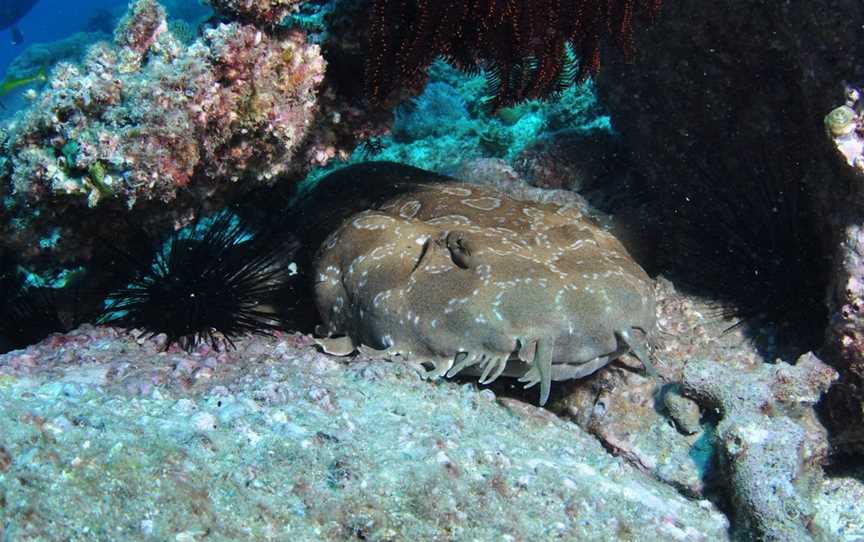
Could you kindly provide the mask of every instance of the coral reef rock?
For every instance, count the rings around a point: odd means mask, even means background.
[[[526,540],[545,538],[573,540],[655,539],[689,541],[728,540],[728,521],[709,501],[692,501],[607,453],[590,435],[538,408],[465,385],[423,380],[410,365],[373,361],[344,364],[313,350],[310,339],[298,335],[239,340],[237,351],[212,352],[206,346],[195,352],[161,351],[165,341],[137,339],[106,328],[83,327],[67,335],[56,335],[37,346],[0,356],[0,494],[4,518],[0,535],[13,540],[68,540],[86,533],[95,538],[194,540],[205,536],[231,539],[366,540]]]
[[[149,0],[135,2],[117,30],[114,44],[100,42],[90,49],[82,64],[59,63],[51,73],[49,84],[31,107],[7,127],[2,152],[7,158],[0,189],[1,196],[11,196],[11,208],[4,214],[3,233],[21,252],[38,245],[39,237],[59,237],[58,250],[69,256],[68,236],[96,237],[87,227],[94,219],[82,217],[80,209],[105,204],[116,212],[144,204],[148,215],[165,215],[165,203],[174,200],[180,192],[194,190],[198,197],[216,201],[240,180],[266,184],[287,171],[303,171],[309,166],[304,155],[295,156],[317,112],[317,91],[326,67],[317,44],[307,43],[304,33],[286,29],[277,37],[240,23],[223,24],[205,31],[203,37],[186,47],[169,32],[163,8]]]
[[[816,0],[806,3],[768,3],[757,0],[722,0],[693,9],[685,4],[667,4],[653,26],[638,31],[638,65],[632,65],[610,52],[596,81],[600,100],[607,105],[638,169],[664,179],[681,179],[676,167],[682,156],[697,169],[717,170],[722,161],[762,163],[764,169],[794,173],[799,181],[786,183],[784,192],[808,194],[798,206],[816,208],[817,223],[812,227],[830,254],[827,260],[804,260],[814,274],[830,269],[832,298],[827,301],[830,315],[824,359],[841,373],[827,407],[835,453],[864,454],[864,321],[857,315],[862,289],[860,226],[864,221],[860,174],[856,182],[840,171],[831,154],[842,153],[842,160],[855,168],[860,168],[860,138],[857,134],[857,95],[847,96],[848,103],[838,102],[842,81],[855,81],[863,73],[864,43],[860,40],[861,4],[856,0]],[[754,193],[724,193],[725,200],[765,199],[754,186]],[[826,128],[834,144],[826,141]]]
[[[208,0],[215,10],[243,21],[252,22],[264,25],[277,25],[288,15],[297,10],[300,0]]]
[[[832,316],[828,332],[829,345],[837,358],[842,377],[826,399],[826,410],[833,432],[832,441],[838,449],[848,453],[864,454],[864,203],[864,135],[864,124],[860,113],[863,103],[860,90],[846,86],[846,102],[834,108],[825,117],[825,132],[837,151],[838,187],[831,199],[836,209],[834,231],[838,246],[837,265],[833,275],[830,303]]]
[[[737,527],[757,536],[761,540],[779,541],[792,540],[805,540],[812,536],[822,539],[821,533],[815,532],[813,499],[821,484],[822,464],[827,456],[827,440],[825,430],[815,417],[813,407],[837,376],[836,372],[812,354],[805,354],[793,365],[783,363],[763,365],[752,371],[736,370],[708,360],[690,361],[684,368],[681,388],[684,394],[693,398],[707,410],[716,410],[722,418],[718,423],[714,437],[720,469],[726,480],[734,509],[739,521]]]
[[[659,390],[655,382],[637,373],[638,361],[625,355],[606,369],[583,380],[563,382],[550,410],[570,419],[599,439],[606,449],[691,497],[717,499],[732,512],[733,532],[737,539],[810,540],[857,540],[864,531],[864,503],[845,498],[838,488],[855,495],[864,492],[864,486],[854,473],[824,479],[822,465],[829,452],[827,433],[815,416],[814,405],[837,376],[837,372],[808,353],[795,364],[766,364],[757,346],[743,334],[741,326],[728,331],[730,323],[717,318],[710,305],[676,291],[669,281],[659,278],[656,289],[658,330],[655,340],[655,365],[665,385]]]

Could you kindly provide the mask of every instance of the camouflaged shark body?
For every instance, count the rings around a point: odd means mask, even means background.
[[[432,369],[430,376],[452,376],[466,368],[481,373],[481,383],[489,383],[502,374],[516,374],[528,386],[541,383],[540,404],[547,401],[552,381],[585,377],[623,354],[632,352],[650,369],[645,342],[655,323],[655,308],[650,279],[615,238],[577,208],[520,201],[490,189],[458,182],[419,183],[368,210],[349,217],[325,239],[315,258],[315,298],[323,324],[319,330],[323,347],[331,353],[347,354],[357,348],[378,350],[381,355],[420,362]]]

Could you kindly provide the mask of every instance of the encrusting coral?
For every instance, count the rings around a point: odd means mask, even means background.
[[[114,34],[114,40],[124,54],[128,56],[137,56],[136,60],[139,64],[144,55],[167,28],[166,14],[164,9],[156,0],[139,0],[129,5],[129,10],[121,20]],[[129,69],[134,69],[130,65]]]
[[[252,25],[235,22],[206,27],[195,41],[187,46],[170,33],[162,7],[153,0],[136,0],[120,24],[113,43],[99,42],[90,48],[81,63],[61,62],[51,71],[48,84],[29,107],[7,124],[0,138],[4,160],[0,161],[0,196],[7,197],[0,227],[5,242],[28,263],[46,254],[41,239],[54,238],[53,253],[63,258],[62,264],[89,259],[103,224],[128,217],[135,223],[186,224],[193,205],[210,211],[238,192],[273,183],[279,175],[302,174],[310,167],[317,147],[306,141],[318,113],[318,95],[326,66],[318,45],[309,42],[301,30],[282,28],[269,32]]]
[[[196,174],[205,174],[210,181],[231,180],[248,177],[266,180],[286,170],[315,113],[317,86],[323,78],[324,62],[316,45],[306,43],[302,32],[289,32],[283,37],[270,36],[251,26],[234,23],[207,30],[202,38],[186,49],[168,32],[164,10],[151,0],[139,0],[118,30],[114,45],[99,43],[90,50],[82,66],[64,63],[53,70],[49,89],[40,96],[32,108],[14,124],[5,150],[14,157],[11,178],[15,196],[25,200],[40,200],[52,194],[85,196],[92,206],[105,196],[118,197],[131,206],[140,198],[174,199],[178,189],[188,186]],[[98,163],[106,173],[98,183],[88,172]],[[70,144],[78,150],[72,154],[60,152]]]
[[[824,118],[826,135],[834,148],[839,176],[841,181],[826,201],[836,209],[832,221],[837,246],[836,259],[837,264],[832,274],[832,286],[829,301],[831,316],[827,334],[827,346],[836,357],[836,366],[842,376],[829,393],[824,405],[832,436],[832,442],[840,453],[864,455],[864,224],[864,188],[864,142],[861,112],[863,103],[860,89],[845,86],[846,102],[832,110]]]

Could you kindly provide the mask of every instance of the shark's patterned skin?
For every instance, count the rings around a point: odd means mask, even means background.
[[[632,352],[650,369],[644,344],[655,323],[655,308],[650,279],[613,236],[575,207],[519,201],[493,190],[459,182],[419,182],[365,211],[350,216],[324,240],[314,260],[316,301],[322,321],[320,345],[332,353],[348,354],[356,348],[370,348],[432,367],[431,376],[453,375],[469,367],[481,373],[481,383],[489,383],[504,372],[520,375],[527,386],[541,383],[540,404],[547,402],[552,381],[585,377],[626,352]]]

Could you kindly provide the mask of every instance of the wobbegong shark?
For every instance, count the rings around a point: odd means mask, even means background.
[[[488,187],[468,184],[413,168],[380,162],[349,167],[333,175],[342,181],[319,187],[321,205],[312,212],[321,233],[328,232],[314,258],[314,296],[321,319],[317,341],[329,354],[346,355],[359,350],[373,356],[409,361],[429,367],[429,377],[477,374],[484,385],[503,375],[516,377],[527,386],[540,385],[540,404],[547,402],[553,381],[584,378],[625,354],[632,353],[654,374],[646,345],[655,326],[655,302],[651,280],[615,237],[577,207],[522,201]],[[340,201],[365,210],[353,213],[343,210]]]

